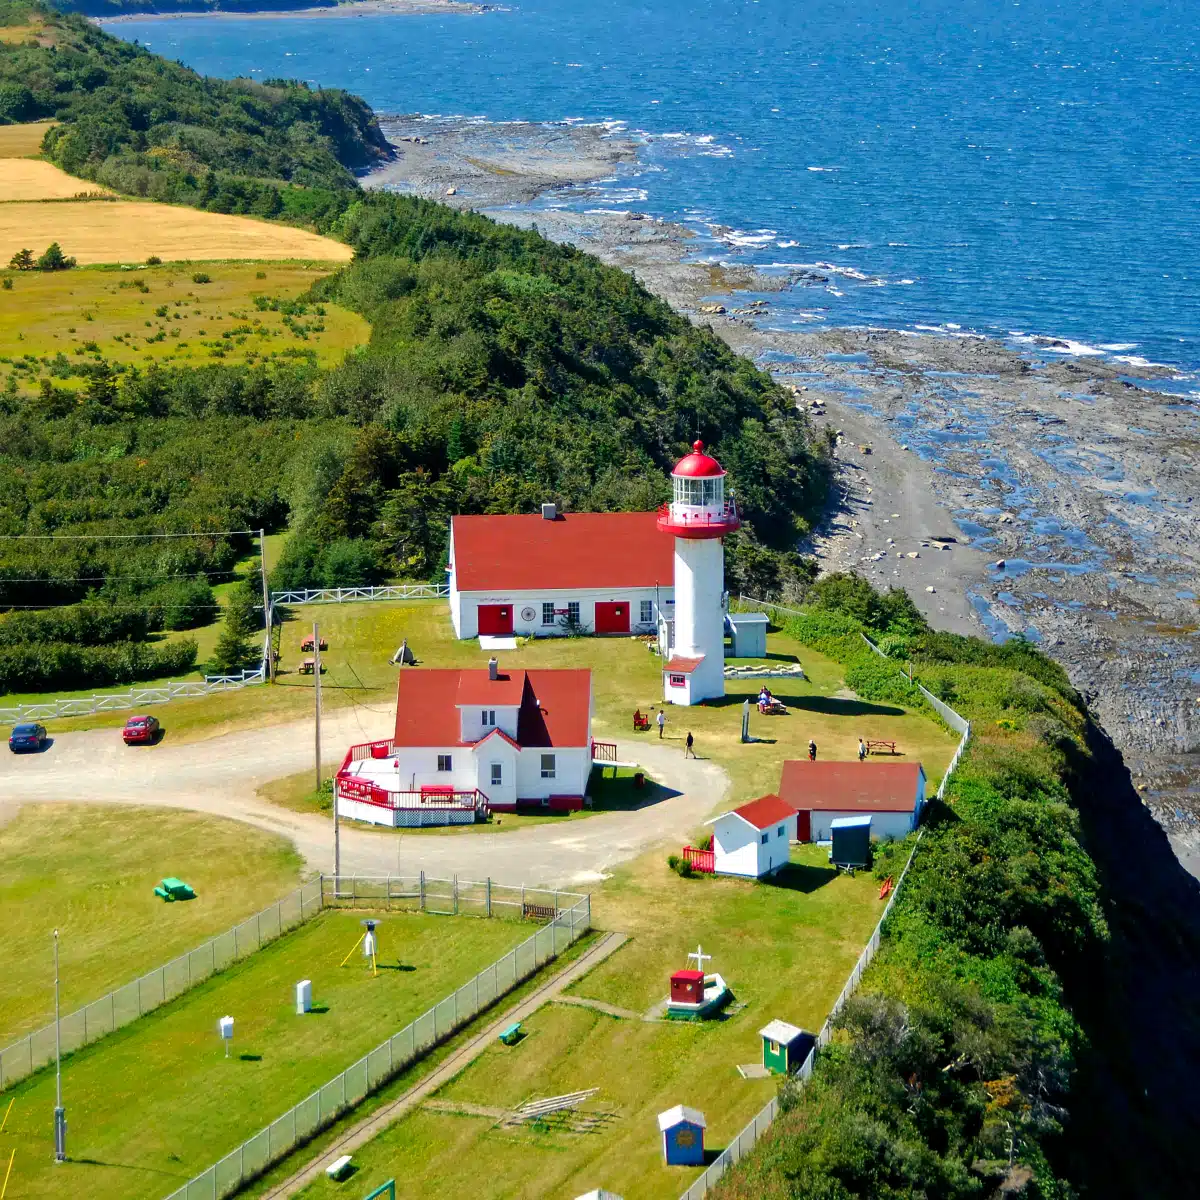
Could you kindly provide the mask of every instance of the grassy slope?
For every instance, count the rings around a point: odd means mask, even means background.
[[[53,1018],[52,929],[59,928],[63,1011],[68,1012],[198,944],[271,903],[299,881],[299,859],[284,840],[239,824],[177,811],[28,805],[0,829],[0,1041],[4,1044]],[[198,901],[167,906],[151,892],[156,883],[168,874],[181,877],[197,888]]]
[[[96,1200],[153,1200],[207,1166],[396,1031],[529,934],[530,928],[514,922],[395,914],[381,927],[382,968],[375,979],[356,955],[345,969],[338,965],[362,932],[357,913],[328,913],[153,1014],[69,1059],[63,1072],[71,1116],[71,1162],[66,1168],[54,1166],[48,1124],[37,1115],[53,1106],[54,1076],[47,1071],[15,1088],[14,1125],[23,1146],[19,1197],[87,1196]],[[314,1002],[329,1009],[302,1019],[294,1014],[294,983],[304,977],[314,981]],[[226,1013],[235,1016],[234,1056],[226,1060],[216,1030],[216,1019]]]
[[[172,264],[140,269],[135,273],[90,269],[54,274],[33,273],[17,275],[0,314],[0,359],[65,354],[74,362],[86,362],[88,357],[143,367],[153,363],[178,366],[204,365],[218,360],[229,366],[312,351],[321,366],[331,366],[369,337],[369,326],[361,317],[335,305],[326,305],[324,318],[310,311],[294,320],[303,327],[303,337],[284,324],[284,313],[257,310],[254,301],[259,295],[284,300],[297,298],[329,269],[307,264],[238,262],[207,266],[210,283],[193,283],[191,265]],[[60,384],[82,388],[83,380],[73,379]],[[243,331],[228,339],[222,334],[235,329]],[[169,309],[165,317],[156,313],[164,304]],[[154,341],[160,331],[167,334],[166,340]]]

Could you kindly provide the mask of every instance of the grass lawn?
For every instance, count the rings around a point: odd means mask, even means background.
[[[62,1011],[67,1013],[203,942],[264,907],[299,884],[301,861],[287,841],[242,824],[175,810],[29,804],[0,830],[0,1044],[6,1044],[53,1019],[52,929],[60,930]],[[151,890],[160,879],[174,874],[195,886],[199,898],[189,903],[164,904]]]
[[[642,1014],[666,996],[670,972],[686,965],[686,954],[700,942],[745,1008],[723,1021],[690,1024],[623,1018],[568,1004],[551,1004],[525,1022],[530,1035],[516,1047],[491,1046],[478,1061],[439,1092],[436,1100],[507,1109],[526,1100],[596,1086],[602,1091],[589,1106],[615,1114],[600,1132],[582,1135],[551,1128],[500,1130],[492,1118],[423,1109],[395,1124],[354,1155],[362,1169],[355,1179],[359,1195],[394,1176],[398,1196],[569,1197],[600,1186],[633,1200],[674,1200],[697,1171],[663,1166],[655,1116],[678,1102],[699,1108],[707,1116],[709,1151],[721,1149],[774,1092],[773,1080],[742,1080],[735,1067],[762,1060],[757,1030],[776,1017],[817,1032],[881,911],[877,884],[863,873],[852,879],[832,872],[820,848],[799,847],[793,853],[793,866],[774,885],[727,879],[682,880],[668,871],[658,854],[644,858],[619,872],[592,896],[598,926],[629,931],[631,941],[572,988],[572,994]],[[339,1195],[338,1186],[321,1179],[302,1194],[312,1200]]]
[[[345,969],[338,965],[362,932],[357,913],[330,912],[319,917],[169,1005],[66,1060],[62,1079],[70,1124],[70,1164],[53,1164],[52,1130],[45,1117],[54,1104],[54,1072],[44,1072],[4,1094],[16,1097],[7,1133],[14,1136],[18,1161],[11,1197],[87,1196],[91,1200],[156,1200],[236,1146],[529,935],[530,926],[508,921],[392,913],[381,927],[381,968],[376,979],[356,953]],[[294,1014],[294,984],[311,978],[317,1012],[302,1018]],[[236,1018],[232,1054],[226,1059],[216,1021],[226,1013]]]
[[[82,264],[115,263],[142,263],[153,254],[166,261],[295,259],[342,263],[351,260],[354,251],[347,245],[295,227],[244,216],[227,215],[149,201],[124,199],[116,201],[14,202],[0,205],[0,262],[6,263],[22,246],[40,252],[53,241],[60,241],[64,252]],[[81,180],[79,190],[93,190],[91,183]]]
[[[127,271],[93,268],[61,272],[12,272],[13,289],[0,312],[0,359],[53,359],[61,352],[74,366],[104,359],[143,367],[151,362],[180,366],[253,363],[292,357],[313,358],[322,368],[337,364],[351,348],[365,343],[371,330],[363,318],[336,305],[308,306],[306,313],[293,315],[255,308],[255,297],[292,301],[330,271],[329,265],[297,262],[242,262],[207,265],[208,283],[193,283],[194,267],[179,262]],[[20,372],[18,377],[29,389],[36,385],[36,370]],[[79,379],[56,381],[62,386],[81,386]],[[50,167],[41,163],[20,163],[21,167]],[[5,163],[0,159],[0,188]],[[114,207],[97,202],[92,208]]]

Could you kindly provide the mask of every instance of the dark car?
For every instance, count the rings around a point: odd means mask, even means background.
[[[150,715],[131,716],[127,721],[121,733],[125,744],[152,744],[157,738],[161,728],[158,718]]]
[[[40,752],[48,738],[47,729],[39,724],[31,723],[22,723],[17,725],[12,729],[9,739],[10,750],[14,752],[31,750]]]

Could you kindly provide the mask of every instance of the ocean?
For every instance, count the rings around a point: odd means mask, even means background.
[[[700,5],[672,0],[535,0],[478,15],[153,19],[108,25],[109,30],[211,75],[297,78],[353,90],[381,112],[600,124],[643,141],[641,162],[597,189],[553,194],[541,204],[632,209],[681,222],[696,231],[699,254],[783,272],[814,266],[829,277],[823,289],[800,288],[773,305],[773,327],[863,325],[987,333],[1020,343],[1036,334],[1065,339],[1069,353],[1111,355],[1136,367],[1147,360],[1180,367],[1179,390],[1200,391],[1200,161],[1200,28],[1193,0],[1162,0],[1134,6],[1119,0],[807,0],[710,0]]]

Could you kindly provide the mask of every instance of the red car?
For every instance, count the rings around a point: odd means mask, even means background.
[[[152,744],[157,738],[161,730],[160,723],[157,718],[151,715],[131,716],[127,721],[122,732],[122,737],[126,745],[137,744]]]

